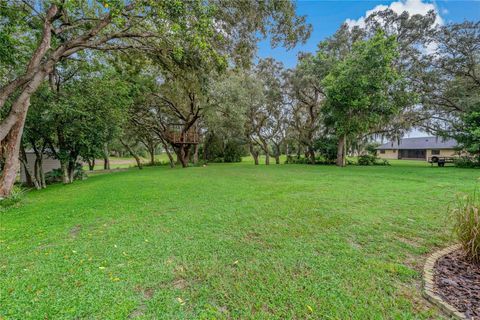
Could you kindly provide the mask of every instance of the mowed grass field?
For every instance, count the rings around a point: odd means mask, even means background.
[[[437,319],[443,316],[421,298],[421,270],[427,254],[452,242],[448,210],[458,192],[473,192],[480,171],[466,169],[429,167],[426,163],[394,161],[391,167],[347,167],[296,165],[253,166],[249,161],[237,164],[220,164],[184,169],[170,169],[166,166],[99,175],[66,186],[54,185],[45,190],[30,192],[19,206],[0,213],[0,319],[376,319]]]

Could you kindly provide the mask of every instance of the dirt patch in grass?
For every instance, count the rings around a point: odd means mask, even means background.
[[[156,291],[152,288],[148,288],[144,289],[140,287],[136,287],[134,290],[142,295],[140,305],[139,303],[138,307],[131,312],[127,318],[132,319],[140,317],[144,315],[147,309],[147,307],[146,302],[152,298],[155,292]]]
[[[188,282],[185,280],[183,279],[179,279],[175,281],[174,280],[173,287],[178,290],[182,290],[186,288],[188,286]]]
[[[412,269],[420,273],[422,272],[424,263],[426,259],[426,255],[419,255],[421,256],[411,254],[407,254],[405,260],[404,258],[403,264]]]
[[[476,265],[466,260],[465,254],[460,250],[458,250],[446,255],[438,260],[435,266],[435,271],[434,280],[437,293],[445,300],[467,316],[470,319],[480,319],[480,265]]]
[[[364,247],[363,246],[354,240],[352,239],[348,239],[348,242],[351,247],[356,250],[360,250]]]
[[[418,241],[421,239],[411,239],[400,236],[396,236],[396,239],[401,242],[415,248],[417,248],[421,246],[421,245]]]
[[[78,236],[81,231],[82,227],[82,226],[78,224],[79,225],[76,225],[70,229],[69,233],[70,237],[75,238]]]
[[[418,281],[416,281],[412,284],[413,286],[401,285],[399,289],[399,295],[412,302],[413,310],[417,313],[421,313],[428,312],[431,308],[430,304],[420,295],[421,289],[421,283]]]

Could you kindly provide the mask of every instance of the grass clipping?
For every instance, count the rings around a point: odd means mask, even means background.
[[[451,211],[454,219],[454,232],[457,238],[466,254],[468,259],[475,263],[480,264],[480,216],[479,212],[480,202],[477,196],[476,192],[472,193],[474,194],[458,197],[456,207]]]

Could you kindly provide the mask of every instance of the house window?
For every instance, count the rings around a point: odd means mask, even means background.
[[[397,153],[395,152],[398,150],[394,149],[392,151],[393,153]]]
[[[440,155],[440,150],[436,149],[438,150],[433,150],[432,148],[431,153],[433,155]]]
[[[381,149],[380,152],[380,154],[385,154],[385,150],[383,149]]]

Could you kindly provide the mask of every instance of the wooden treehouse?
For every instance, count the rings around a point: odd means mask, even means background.
[[[167,138],[171,143],[178,144],[199,144],[199,136],[196,124],[189,128],[187,132],[183,132],[183,124],[172,124],[168,126],[166,133]]]

